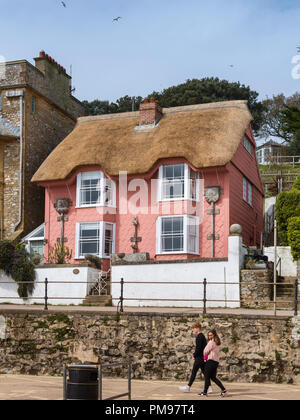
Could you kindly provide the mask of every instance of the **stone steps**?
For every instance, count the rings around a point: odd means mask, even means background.
[[[112,296],[104,296],[90,295],[92,296],[87,296],[83,302],[83,306],[94,306],[103,307],[112,306]]]

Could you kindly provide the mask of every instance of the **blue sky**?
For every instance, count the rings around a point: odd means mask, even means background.
[[[0,0],[0,55],[9,60],[26,59],[30,61],[43,50],[68,69],[72,63],[76,96],[80,99],[107,99],[112,101],[127,94],[145,96],[151,92],[184,82],[187,78],[217,77],[231,81],[238,81],[259,92],[261,99],[282,92],[288,95],[300,90],[300,79],[294,80],[291,75],[293,66],[291,60],[300,45],[300,0],[184,0],[64,0],[68,8],[63,7],[60,0]],[[113,23],[112,18],[122,16],[118,23]]]

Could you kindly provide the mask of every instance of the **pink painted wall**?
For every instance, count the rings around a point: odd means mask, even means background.
[[[46,189],[45,219],[46,225],[45,236],[49,243],[45,246],[45,259],[48,260],[49,247],[54,245],[60,235],[60,224],[57,220],[58,214],[53,206],[57,198],[69,198],[73,204],[68,213],[68,220],[65,224],[65,236],[68,240],[66,245],[72,250],[75,257],[76,222],[87,222],[104,221],[116,223],[116,253],[132,253],[130,238],[135,234],[132,222],[133,217],[137,216],[139,221],[138,236],[142,237],[142,241],[139,245],[139,252],[149,252],[151,259],[165,260],[206,257],[211,258],[211,243],[206,236],[211,233],[211,216],[206,214],[210,207],[203,196],[201,198],[204,209],[201,213],[203,220],[199,228],[199,255],[190,254],[156,255],[156,223],[159,216],[166,215],[182,215],[187,213],[183,202],[170,203],[169,213],[163,212],[164,203],[156,203],[150,209],[151,201],[151,191],[150,187],[151,179],[158,177],[158,169],[160,165],[167,163],[177,163],[183,161],[179,159],[161,161],[148,175],[128,178],[127,186],[133,179],[144,179],[148,187],[148,195],[149,205],[147,209],[148,214],[118,214],[120,206],[119,197],[119,187],[117,179],[117,214],[100,214],[97,208],[86,208],[80,209],[76,208],[76,180],[77,174],[83,171],[90,171],[101,170],[97,167],[79,168],[68,180],[45,185]],[[220,240],[216,241],[215,256],[220,258],[227,257],[227,240],[229,229],[229,182],[228,173],[225,168],[202,170],[199,176],[205,180],[205,187],[219,185],[225,190],[215,208],[220,209],[220,215],[216,215],[216,231],[220,236]],[[128,200],[132,199],[136,192],[128,192]],[[105,267],[109,267],[109,260],[103,259]],[[188,214],[196,215],[196,212]],[[78,262],[73,258],[73,262]]]
[[[46,198],[45,219],[46,225],[45,236],[49,243],[45,247],[45,258],[47,262],[49,247],[54,244],[60,236],[60,224],[57,220],[58,215],[54,207],[57,198],[69,198],[73,204],[69,211],[68,220],[65,224],[65,236],[68,240],[66,245],[73,250],[73,254],[75,258],[76,223],[85,222],[108,221],[116,224],[116,238],[115,249],[116,253],[132,253],[130,238],[134,235],[133,218],[137,215],[139,222],[138,234],[142,239],[138,252],[149,252],[151,259],[164,260],[198,258],[211,258],[211,241],[207,239],[207,235],[211,234],[211,216],[206,213],[211,208],[203,196],[201,197],[203,208],[199,230],[199,255],[190,254],[156,255],[156,223],[159,216],[166,215],[182,215],[187,213],[182,201],[171,203],[170,208],[167,214],[163,212],[163,207],[167,204],[154,202],[151,208],[151,179],[157,179],[159,166],[164,164],[181,163],[189,163],[181,159],[169,159],[158,162],[151,172],[143,176],[129,177],[127,181],[127,191],[131,182],[142,178],[148,187],[148,203],[143,207],[147,214],[132,213],[128,214],[121,214],[120,207],[132,200],[139,190],[128,192],[127,200],[119,201],[119,183],[116,178],[116,210],[109,209],[116,214],[104,214],[96,208],[76,208],[76,177],[81,172],[101,170],[101,168],[92,166],[78,169],[67,181],[44,184],[46,191]],[[260,234],[263,229],[263,192],[255,154],[255,141],[250,127],[247,132],[253,147],[252,156],[245,149],[243,139],[232,161],[226,167],[216,168],[210,168],[198,171],[201,179],[204,179],[204,187],[213,186],[219,186],[224,190],[215,208],[221,212],[215,216],[216,234],[220,235],[220,239],[215,242],[215,258],[226,258],[228,254],[228,239],[230,225],[237,223],[242,225],[243,231],[243,238],[246,245],[259,244]],[[243,200],[243,180],[244,176],[253,184],[253,207]],[[103,259],[104,269],[108,269],[110,261],[109,259]],[[73,258],[73,262],[78,262]]]

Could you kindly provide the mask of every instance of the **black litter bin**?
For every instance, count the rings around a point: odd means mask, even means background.
[[[66,400],[98,400],[98,367],[93,365],[74,365],[67,368],[69,373],[69,378],[66,385]]]

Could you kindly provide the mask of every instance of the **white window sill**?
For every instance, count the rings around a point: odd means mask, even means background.
[[[100,207],[108,208],[112,208],[116,209],[117,207],[114,205],[103,205],[105,204],[94,205],[94,204],[92,205],[76,206],[75,209],[79,209],[92,208],[102,208]]]
[[[195,255],[200,256],[200,254],[196,252],[179,251],[176,251],[172,252],[160,252],[156,253],[156,256],[167,255]]]

